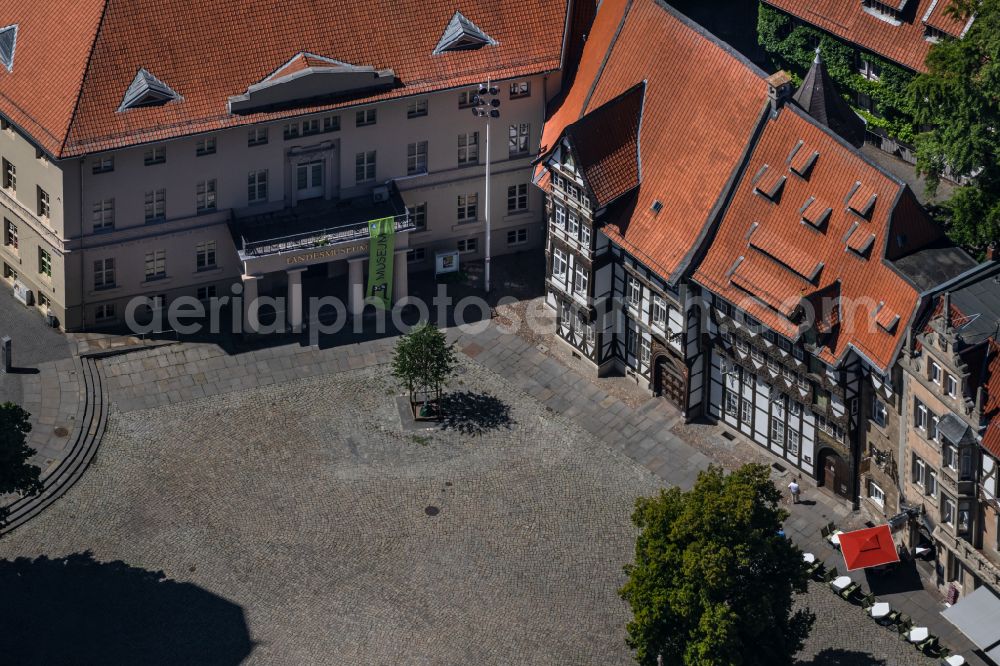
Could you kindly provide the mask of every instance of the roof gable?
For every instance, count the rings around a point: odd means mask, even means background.
[[[182,98],[179,94],[144,68],[139,70],[126,92],[118,108],[119,112],[129,109],[161,105]]]
[[[448,52],[478,49],[488,45],[497,45],[496,41],[489,36],[457,10],[450,20],[433,51],[434,56]]]
[[[375,90],[390,88],[396,84],[396,76],[392,69],[377,70],[370,66],[359,66],[307,52],[299,52],[258,83],[249,86],[244,94],[230,97],[227,104],[231,113],[247,113],[264,110],[300,106],[324,99],[343,98],[371,93]]]
[[[582,171],[584,179],[593,196],[597,208],[603,208],[621,196],[639,186],[641,178],[640,137],[641,120],[645,90],[645,81],[634,86],[614,99],[601,106],[566,128],[565,133],[575,157],[577,167]]]

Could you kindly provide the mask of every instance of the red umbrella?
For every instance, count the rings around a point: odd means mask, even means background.
[[[840,534],[839,539],[842,552],[848,571],[898,562],[899,556],[888,525],[882,525],[874,527]]]

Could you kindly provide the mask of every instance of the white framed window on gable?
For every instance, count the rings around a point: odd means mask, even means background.
[[[588,293],[589,274],[585,268],[579,265],[574,268],[574,292],[580,296],[586,297]]]
[[[567,258],[565,252],[559,248],[555,248],[553,251],[552,272],[554,277],[564,279],[567,271]]]
[[[639,308],[641,306],[642,294],[642,284],[634,277],[630,275],[626,277],[626,290],[628,305],[635,308]]]
[[[652,299],[652,321],[653,325],[665,330],[667,323],[668,311],[665,299],[661,296],[657,294],[653,294]]]

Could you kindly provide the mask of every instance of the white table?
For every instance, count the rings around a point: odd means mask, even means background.
[[[843,531],[837,530],[830,536],[831,543],[838,547],[840,546],[840,535],[843,534]]]
[[[960,655],[952,655],[948,657],[943,661],[949,666],[964,666],[966,660]]]
[[[813,564],[815,561],[815,556],[811,553],[805,552],[807,553],[803,553],[803,561],[809,564]]]
[[[853,581],[849,576],[840,576],[831,582],[831,586],[837,591],[839,592],[847,588]]]
[[[919,643],[927,639],[929,635],[929,631],[927,627],[913,627],[908,634],[908,640],[912,643]]]
[[[871,617],[875,619],[882,619],[889,615],[891,608],[889,603],[883,602],[878,602],[873,605],[870,610]]]

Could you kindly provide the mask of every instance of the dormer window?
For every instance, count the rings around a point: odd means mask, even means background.
[[[754,192],[765,197],[773,202],[777,201],[786,180],[786,176],[765,164],[758,172],[753,181],[754,185]]]
[[[460,12],[456,11],[446,27],[438,43],[433,51],[433,55],[440,55],[450,52],[474,50],[491,45],[496,45],[497,41],[493,39]]]
[[[860,181],[856,182],[848,196],[846,204],[849,210],[857,215],[866,219],[870,219],[877,199],[877,193],[867,188],[863,187]]]
[[[14,59],[17,35],[18,25],[14,24],[0,29],[0,63],[6,68],[8,72],[12,71]]]
[[[819,152],[811,149],[805,146],[803,141],[799,140],[789,156],[788,161],[789,166],[792,172],[803,178],[807,179],[819,156]]]
[[[862,0],[862,5],[867,12],[876,17],[896,25],[900,25],[900,17],[903,10],[906,6],[908,0],[886,0],[882,2],[875,0]]]
[[[145,107],[160,106],[172,101],[181,99],[180,95],[158,78],[144,68],[139,70],[127,90],[117,110],[121,112],[126,110]]]
[[[832,213],[832,208],[811,195],[800,210],[803,222],[818,230],[822,231],[825,227]]]

